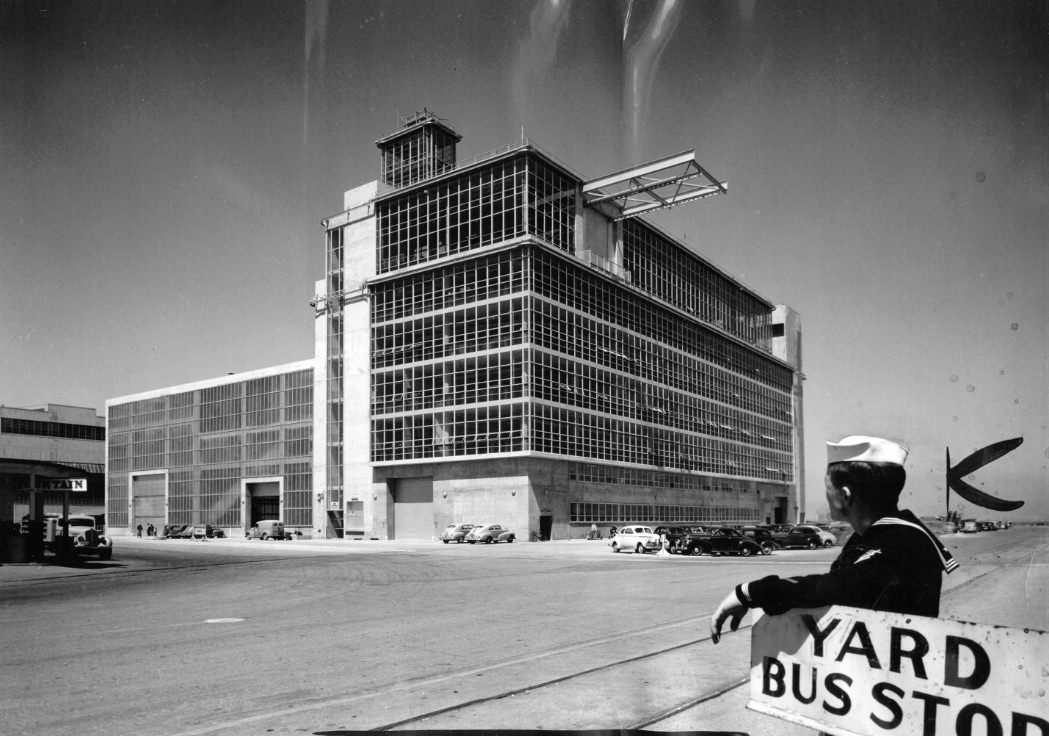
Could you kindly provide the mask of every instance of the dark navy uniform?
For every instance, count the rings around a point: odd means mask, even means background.
[[[938,615],[943,572],[951,573],[958,564],[935,536],[909,511],[900,511],[897,516],[880,518],[862,535],[855,533],[850,537],[828,573],[788,578],[769,576],[737,588],[737,597],[749,608],[761,607],[767,614],[781,614],[793,608],[814,608],[829,605],[838,605],[934,617]]]

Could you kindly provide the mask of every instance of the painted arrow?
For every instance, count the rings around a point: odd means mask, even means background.
[[[996,511],[1010,511],[1022,507],[1025,502],[1017,500],[1003,500],[983,492],[964,481],[963,477],[968,475],[1018,447],[1023,441],[1022,436],[994,443],[975,452],[965,458],[952,469],[949,448],[946,453],[947,505],[949,510],[949,496],[951,489],[955,490],[961,497],[978,506]]]

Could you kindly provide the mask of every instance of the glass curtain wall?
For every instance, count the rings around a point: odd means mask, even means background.
[[[378,202],[378,273],[384,273],[510,240],[527,234],[538,237],[556,247],[571,252],[574,246],[574,221],[577,186],[574,181],[533,156],[521,154],[513,158]]]
[[[632,283],[656,297],[688,312],[706,323],[717,326],[766,352],[770,351],[772,334],[771,313],[768,305],[745,290],[739,284],[707,264],[688,250],[649,227],[643,220],[633,218],[623,221],[623,265],[631,274]]]
[[[128,525],[129,473],[168,470],[168,524],[208,524],[227,528],[241,526],[241,480],[256,477],[283,477],[285,521],[290,527],[311,525],[312,443],[312,370],[308,369],[109,406],[108,411],[108,494],[107,523],[119,527]]]
[[[549,453],[774,481],[792,481],[792,371],[761,352],[753,351],[608,280],[595,278],[577,263],[537,249],[533,275],[534,299],[531,339],[537,350],[532,374],[535,417],[531,434],[531,449]]]
[[[622,476],[637,468],[666,469],[678,477],[727,478],[720,486],[695,480],[696,490],[745,491],[745,482],[792,483],[792,370],[770,356],[770,306],[638,220],[624,224],[624,266],[632,272],[634,289],[573,259],[577,183],[534,155],[520,155],[377,203],[381,273],[486,247],[470,260],[444,263],[372,284],[372,460],[376,463],[512,453],[535,453],[558,458],[595,459],[609,464]],[[512,238],[511,247],[492,248]]]

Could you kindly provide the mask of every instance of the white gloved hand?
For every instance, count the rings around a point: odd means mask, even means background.
[[[745,604],[740,600],[734,588],[722,601],[711,617],[710,621],[711,637],[712,643],[716,644],[720,641],[722,627],[726,620],[729,620],[731,632],[737,630],[743,617],[749,610]]]

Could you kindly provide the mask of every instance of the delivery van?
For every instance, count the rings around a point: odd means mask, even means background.
[[[278,520],[265,520],[257,522],[248,532],[246,536],[250,539],[260,539],[265,540],[269,539],[282,540],[287,538],[285,534],[284,523]]]

